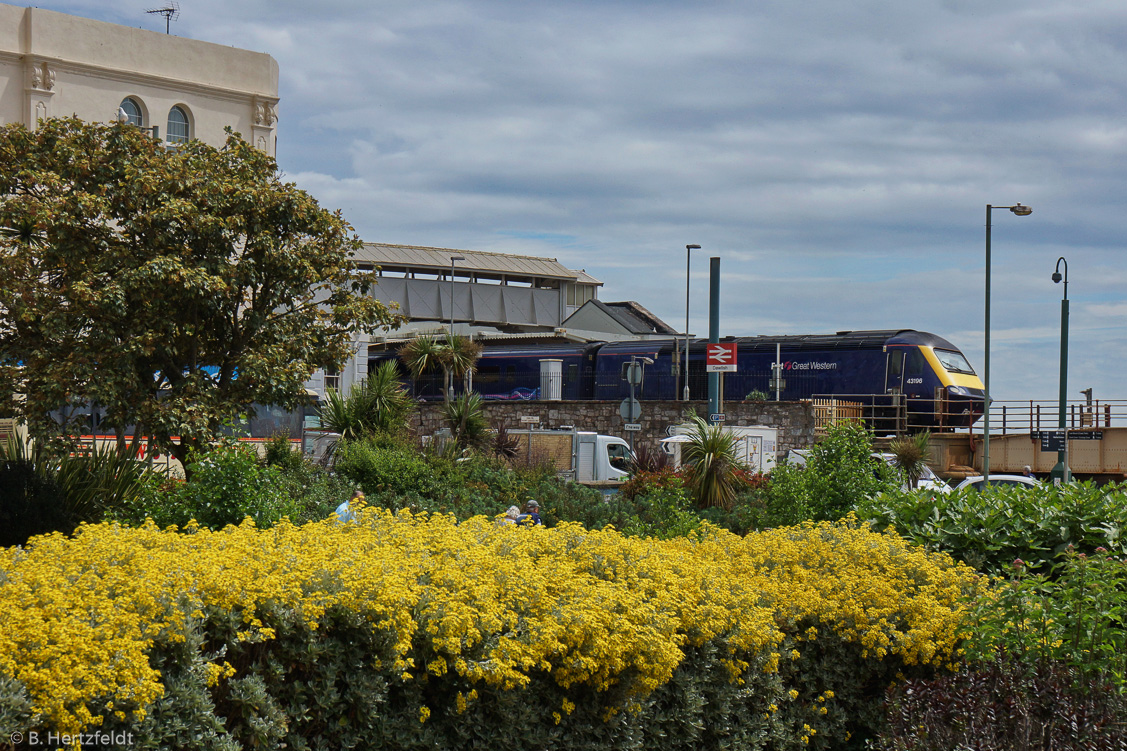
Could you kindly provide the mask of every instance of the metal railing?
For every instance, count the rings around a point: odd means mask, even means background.
[[[965,403],[949,402],[939,399],[928,401],[908,400],[903,394],[871,395],[840,395],[816,395],[810,399],[814,412],[816,433],[822,435],[831,422],[850,419],[863,421],[876,435],[900,435],[928,430],[934,432],[969,432],[982,433],[983,423],[980,416],[970,428],[966,424]],[[991,435],[1027,434],[1058,429],[1059,403],[1052,400],[994,400],[991,409]],[[1073,431],[1127,426],[1127,400],[1078,400],[1066,404],[1066,429]]]
[[[991,434],[1028,433],[1058,429],[1059,420],[1059,402],[1055,400],[994,400],[991,406]],[[1070,430],[1094,429],[1127,426],[1127,400],[1078,400],[1066,403],[1065,427]],[[976,425],[977,431],[981,433],[981,425]]]

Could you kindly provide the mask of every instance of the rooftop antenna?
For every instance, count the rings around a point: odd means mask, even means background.
[[[178,16],[180,11],[178,2],[174,1],[167,3],[165,7],[145,10],[149,14],[155,14],[164,15],[166,19],[166,34],[170,34],[170,21],[175,20]]]

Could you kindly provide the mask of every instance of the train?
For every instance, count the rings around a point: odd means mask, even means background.
[[[892,330],[843,331],[832,334],[742,337],[728,337],[719,341],[736,344],[737,371],[723,374],[724,400],[775,399],[787,400],[854,397],[871,405],[900,405],[912,425],[926,430],[971,426],[983,413],[984,385],[957,346],[935,334],[909,329]],[[557,379],[552,397],[567,400],[621,400],[631,395],[631,386],[623,375],[628,362],[645,362],[641,382],[633,385],[633,396],[640,400],[677,400],[683,395],[684,340],[677,337],[637,340],[573,343],[485,343],[471,387],[488,400],[540,399],[546,361],[559,361],[548,366]],[[689,340],[688,377],[690,400],[708,399],[707,339]],[[411,382],[414,396],[422,400],[442,399],[441,377]],[[369,371],[396,354],[393,349],[369,354]],[[772,365],[780,362],[781,383],[774,384]]]

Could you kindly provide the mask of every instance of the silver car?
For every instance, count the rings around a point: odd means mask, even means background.
[[[1014,486],[1035,487],[1041,484],[1034,478],[1023,475],[1005,474],[991,474],[989,482],[991,487],[998,486]],[[982,490],[986,484],[985,476],[969,476],[956,486],[955,491],[971,488],[975,490]]]

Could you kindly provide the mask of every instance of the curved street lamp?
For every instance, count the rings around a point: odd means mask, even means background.
[[[989,451],[990,429],[990,322],[991,296],[991,213],[993,209],[1006,209],[1018,216],[1029,216],[1033,210],[1028,206],[1018,203],[1012,206],[997,206],[987,205],[986,220],[985,251],[986,266],[985,271],[985,338],[984,361],[984,425],[983,448],[983,469],[984,483],[989,486],[990,470],[990,455]]]
[[[1058,461],[1051,471],[1050,476],[1056,482],[1066,483],[1070,481],[1070,471],[1068,465],[1068,444],[1066,428],[1066,409],[1067,356],[1068,344],[1069,304],[1067,293],[1067,281],[1068,265],[1066,260],[1063,256],[1058,259],[1052,278],[1054,283],[1064,283],[1061,307],[1060,387],[1058,421],[1058,431],[1064,434],[1064,449],[1058,452]],[[1064,274],[1059,273],[1062,262],[1064,266]]]

